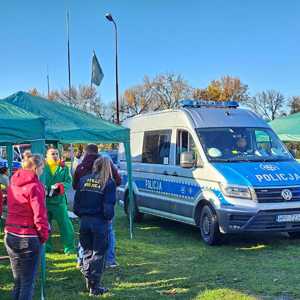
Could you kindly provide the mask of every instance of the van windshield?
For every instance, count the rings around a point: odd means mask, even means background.
[[[282,161],[293,160],[292,156],[271,129],[265,128],[255,128],[234,127],[230,128],[200,128],[196,129],[197,133],[208,159],[213,162],[229,162],[252,161]]]

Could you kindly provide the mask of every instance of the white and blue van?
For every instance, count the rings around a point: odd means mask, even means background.
[[[134,220],[139,221],[145,213],[197,226],[205,243],[211,245],[222,242],[222,234],[248,232],[265,232],[269,231],[288,232],[291,237],[296,238],[300,237],[300,165],[293,157],[266,122],[253,112],[247,109],[241,109],[236,102],[219,103],[189,100],[183,100],[179,109],[168,110],[139,115],[127,120],[124,125],[131,129],[131,143],[134,198]],[[128,197],[126,167],[124,149],[120,147],[119,156],[122,179],[122,185],[118,189],[118,199],[128,212]]]

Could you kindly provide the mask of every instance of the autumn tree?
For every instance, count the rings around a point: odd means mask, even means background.
[[[255,96],[251,97],[246,101],[246,105],[259,114],[263,117],[269,120],[273,120],[277,117],[283,114],[283,109],[286,103],[286,99],[283,94],[277,91],[273,90],[268,90],[257,94]]]
[[[194,89],[193,94],[193,98],[196,99],[208,100],[217,101],[228,101],[232,100],[242,102],[247,100],[249,96],[248,93],[248,86],[242,83],[240,79],[236,77],[232,77],[227,75],[218,80],[214,80],[210,82],[207,88],[198,88]]]
[[[294,96],[292,97],[291,98],[289,104],[290,108],[290,112],[291,114],[295,113],[300,112],[300,96]]]
[[[41,95],[37,89],[35,88],[31,88],[33,89],[29,89],[28,92],[30,95],[35,96],[41,96]]]
[[[155,109],[156,108],[154,104],[153,103],[154,100],[152,96],[153,95],[153,91],[150,84],[149,86],[147,82],[147,84],[143,84],[134,86],[135,87],[130,88],[125,91],[123,96],[124,110],[129,116],[132,116],[150,111]]]

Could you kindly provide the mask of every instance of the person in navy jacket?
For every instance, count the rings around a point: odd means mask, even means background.
[[[81,270],[86,280],[86,285],[91,296],[101,295],[109,290],[100,285],[101,279],[105,264],[105,257],[108,246],[108,229],[109,223],[114,216],[114,208],[116,201],[116,184],[112,178],[111,165],[110,159],[106,157],[100,157],[94,162],[92,173],[80,179],[79,188],[76,190],[74,202],[74,213],[80,217],[80,243],[83,249],[83,264]]]

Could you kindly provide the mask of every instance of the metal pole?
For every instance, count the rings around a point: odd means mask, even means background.
[[[70,50],[69,33],[69,12],[67,12],[67,43],[68,59],[68,77],[69,93],[69,99],[71,99],[71,75],[70,58]]]
[[[47,68],[47,84],[48,94],[48,98],[49,100],[50,91],[50,87],[49,76],[48,65]]]
[[[115,66],[116,88],[116,123],[118,124],[120,123],[119,112],[119,97],[118,78],[118,39],[117,26],[115,21],[110,13],[109,13],[105,15],[106,19],[114,24],[115,34]]]
[[[115,30],[115,68],[116,86],[116,123],[119,124],[120,124],[119,111],[119,96],[118,79],[118,39],[117,26],[114,20],[113,21],[113,22]]]

